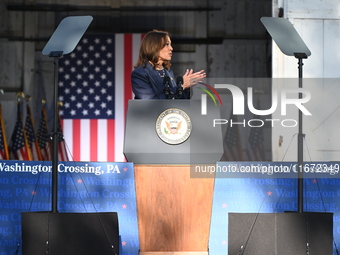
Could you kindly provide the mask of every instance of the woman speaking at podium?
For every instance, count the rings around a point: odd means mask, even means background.
[[[165,31],[154,30],[147,33],[144,37],[140,45],[139,58],[131,75],[132,89],[136,99],[190,99],[190,86],[197,84],[198,81],[206,77],[206,73],[202,70],[194,73],[192,69],[187,69],[183,76],[178,78],[176,82],[173,71],[170,69],[171,65],[170,61],[172,57],[173,50],[169,33]]]

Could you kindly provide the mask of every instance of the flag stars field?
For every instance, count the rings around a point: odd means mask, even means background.
[[[83,113],[83,117],[84,116],[88,115],[88,111],[87,110],[83,110],[82,115]]]
[[[139,48],[142,37],[141,34],[130,35],[117,34],[115,35],[86,35],[82,38],[73,52],[62,57],[59,64],[59,100],[64,104],[60,109],[60,117],[62,120],[62,126],[70,154],[75,161],[107,161],[112,162],[125,160],[124,156],[121,150],[115,148],[122,148],[126,112],[128,100],[132,99],[133,95],[130,82],[130,74],[133,69],[133,63],[138,56],[137,48]]]

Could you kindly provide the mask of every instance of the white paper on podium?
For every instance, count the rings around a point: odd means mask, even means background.
[[[76,46],[83,35],[94,18],[91,16],[70,16],[63,19],[58,26],[44,48],[42,52],[43,55],[49,55],[53,52],[61,52],[61,54],[67,54],[73,51]]]
[[[261,21],[266,28],[268,32],[277,45],[284,54],[290,56],[294,56],[295,53],[304,53],[308,56],[310,56],[311,52],[306,45],[290,21],[284,18],[262,17]]]

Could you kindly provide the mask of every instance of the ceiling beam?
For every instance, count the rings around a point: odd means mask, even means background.
[[[214,11],[218,11],[222,8],[200,7],[178,6],[122,6],[118,8],[113,8],[109,6],[85,6],[69,5],[47,4],[10,4],[6,6],[8,11],[24,11],[24,12],[28,11],[33,12],[31,11],[38,12],[72,12],[81,11],[104,12],[172,12],[185,11],[187,12],[192,11],[197,12]]]
[[[222,43],[224,39],[223,37],[214,37],[202,38],[176,37],[172,37],[172,43],[175,44],[222,44]],[[18,41],[37,42],[46,42],[50,39],[46,37],[29,38],[25,37],[5,36],[0,36],[0,39],[6,39],[10,41]]]

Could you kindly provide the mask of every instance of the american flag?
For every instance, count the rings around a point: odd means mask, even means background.
[[[76,161],[96,161],[111,162],[125,161],[123,149],[125,117],[128,101],[133,98],[130,77],[134,64],[137,60],[142,34],[116,34],[114,35],[85,35],[71,54],[61,57],[59,65],[59,99],[63,104],[60,113],[62,127],[66,144],[70,151],[69,157]]]
[[[21,112],[21,106],[20,102],[18,102],[17,107],[17,117],[13,133],[12,134],[10,144],[9,146],[10,156],[11,159],[20,160],[25,160],[27,161],[31,160],[31,156],[24,128],[23,127]]]
[[[248,139],[247,149],[246,151],[248,159],[248,161],[265,161],[264,139],[263,126],[261,127],[262,126],[256,127],[250,127],[250,131]],[[261,120],[261,116],[258,116],[254,114],[252,119],[256,119]],[[260,100],[257,100],[257,109],[260,109],[261,105],[261,104]]]
[[[247,156],[249,161],[265,161],[264,140],[263,127],[251,127],[251,128],[248,140]],[[256,117],[255,115],[254,118]]]
[[[32,117],[31,110],[29,105],[27,105],[27,112],[25,124],[25,130],[27,138],[28,144],[30,151],[32,160],[38,161],[42,160],[42,157],[37,139],[36,138],[34,127],[34,125]]]
[[[226,161],[243,161],[243,157],[242,148],[241,138],[239,130],[239,124],[235,124],[233,123],[238,123],[238,119],[237,116],[232,114],[232,110],[231,109],[230,118],[231,116],[229,123],[228,121],[228,125],[224,141],[225,141],[226,145],[225,146],[225,156]]]
[[[67,152],[67,150],[66,146],[62,129],[60,122],[60,117],[58,117],[58,160],[63,161],[67,161],[69,160]]]
[[[6,135],[5,128],[2,115],[2,107],[0,103],[0,126],[1,124],[0,131],[0,159],[8,160],[9,159],[9,155],[8,151]]]
[[[38,132],[37,133],[37,138],[41,153],[43,162],[44,161],[50,161],[51,159],[51,142],[50,135],[48,129],[46,113],[45,105],[43,105],[42,108],[41,112],[41,116],[39,124]]]

